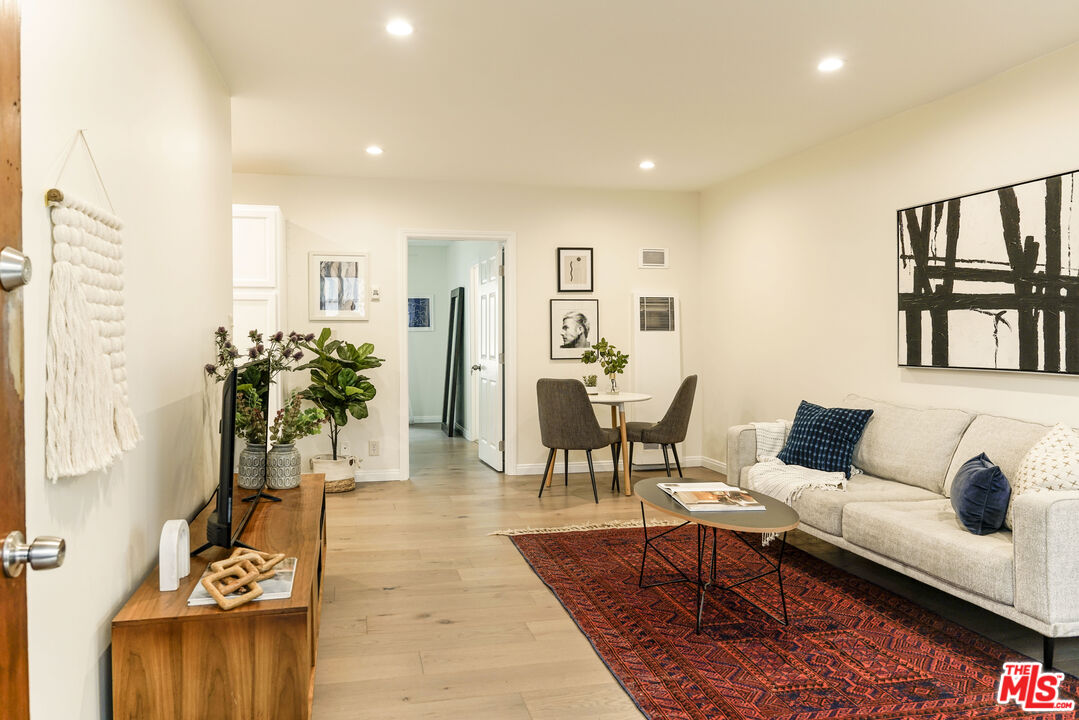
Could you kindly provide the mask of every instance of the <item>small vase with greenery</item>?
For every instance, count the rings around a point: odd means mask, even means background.
[[[374,347],[370,342],[357,346],[345,341],[331,339],[331,330],[325,327],[317,338],[307,339],[301,345],[315,356],[299,369],[310,370],[311,384],[302,392],[302,396],[324,411],[328,422],[332,454],[315,456],[312,460],[312,470],[326,474],[328,491],[347,491],[354,487],[353,479],[359,459],[339,452],[339,438],[341,430],[349,421],[349,416],[359,421],[369,416],[367,403],[376,396],[376,388],[362,371],[382,366],[384,360],[373,355]]]
[[[266,483],[269,488],[279,490],[297,487],[300,483],[301,463],[301,456],[294,443],[301,438],[319,433],[321,424],[325,419],[325,413],[319,408],[301,409],[302,397],[298,391],[293,391],[284,405],[277,413],[270,429],[270,440],[274,444],[267,457],[267,473]]]
[[[585,375],[582,379],[585,386],[590,389],[597,387],[597,374],[591,374],[589,375]]]
[[[611,382],[610,393],[618,393],[617,375],[623,373],[628,363],[629,355],[624,354],[613,345],[608,343],[602,336],[599,341],[595,343],[591,349],[585,351],[581,357],[582,363],[589,364],[599,362],[604,374],[608,376]]]

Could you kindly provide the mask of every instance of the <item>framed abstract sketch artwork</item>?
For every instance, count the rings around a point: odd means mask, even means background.
[[[1079,223],[1075,222],[1076,172],[1071,172],[898,211],[898,358],[900,366],[1022,371],[1079,375]]]
[[[411,296],[407,298],[408,326],[409,331],[434,331],[433,299],[433,296]]]
[[[368,302],[368,257],[366,253],[335,254],[312,252],[309,256],[309,320],[367,320]]]
[[[595,299],[551,299],[550,304],[550,337],[551,359],[577,359],[599,339],[598,312],[599,301]]]
[[[593,292],[593,248],[577,248],[559,247],[557,251],[558,265],[558,292]]]

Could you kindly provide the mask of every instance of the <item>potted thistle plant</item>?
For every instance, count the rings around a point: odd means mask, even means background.
[[[599,362],[604,374],[608,376],[611,383],[610,392],[614,394],[619,392],[617,384],[617,375],[623,373],[628,363],[629,355],[624,354],[613,345],[609,344],[602,336],[599,341],[595,343],[591,349],[585,351],[581,357],[582,363],[589,364]]]
[[[376,388],[361,371],[382,366],[384,360],[373,355],[374,346],[368,342],[357,347],[345,341],[331,339],[331,330],[325,327],[317,338],[304,341],[303,346],[316,357],[299,368],[310,370],[311,383],[301,394],[326,413],[332,454],[313,456],[312,471],[326,473],[327,492],[345,492],[355,488],[354,476],[360,459],[339,452],[339,433],[352,417],[361,421],[369,416],[367,402],[375,397]]]
[[[301,409],[302,397],[298,391],[293,391],[284,405],[277,413],[270,429],[270,439],[273,445],[267,456],[266,484],[269,488],[277,490],[294,488],[300,484],[301,468],[301,456],[294,443],[300,438],[320,433],[320,424],[325,421],[325,412],[320,408]]]
[[[271,385],[276,374],[289,369],[303,357],[299,344],[315,337],[292,332],[286,337],[281,330],[267,337],[257,330],[250,331],[247,335],[252,347],[242,353],[234,343],[229,332],[223,325],[214,332],[215,350],[214,362],[204,365],[205,372],[217,382],[222,382],[233,369],[237,370],[236,434],[247,443],[239,456],[237,485],[245,489],[260,489],[265,481],[267,432],[266,411]]]

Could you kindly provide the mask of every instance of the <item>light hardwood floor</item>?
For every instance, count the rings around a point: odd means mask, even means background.
[[[328,558],[314,702],[315,720],[376,718],[386,720],[459,718],[505,720],[617,720],[642,717],[557,600],[538,579],[506,537],[486,535],[501,528],[547,527],[639,517],[640,505],[631,498],[610,492],[610,473],[599,473],[600,503],[594,504],[587,474],[570,475],[568,491],[557,472],[553,488],[537,500],[539,476],[516,477],[497,474],[476,460],[474,444],[443,437],[436,426],[415,426],[411,433],[411,481],[364,484],[351,493],[327,496]],[[792,543],[1022,652],[1040,654],[1040,637],[1022,627],[797,531]],[[1059,641],[1057,669],[1079,673],[1079,642]],[[723,477],[695,467],[693,477]]]

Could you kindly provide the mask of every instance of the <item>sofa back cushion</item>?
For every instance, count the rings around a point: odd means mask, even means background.
[[[964,463],[972,457],[985,452],[1011,482],[1016,476],[1020,465],[1029,450],[1051,429],[1047,426],[1015,419],[983,414],[976,417],[964,434],[954,455],[943,492],[950,497],[952,484],[956,474]]]
[[[947,478],[955,474],[948,471],[960,440],[974,416],[964,411],[951,409],[919,409],[862,397],[850,394],[840,405],[844,407],[868,408],[874,411],[854,452],[853,461],[857,467],[872,475],[941,493]],[[965,455],[964,460],[978,454],[981,450]],[[986,451],[996,460],[991,451]]]

